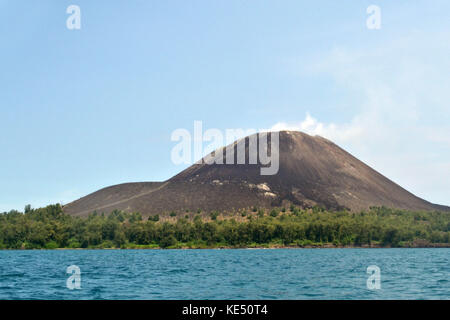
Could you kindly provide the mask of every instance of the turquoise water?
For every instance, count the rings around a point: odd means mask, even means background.
[[[0,299],[450,299],[450,249],[331,249],[221,250],[65,250],[43,251],[0,251]],[[65,283],[70,275],[65,272],[69,265],[77,265],[81,271],[81,289],[69,290]],[[366,283],[369,276],[366,268],[373,264],[380,268],[381,290],[369,290]]]

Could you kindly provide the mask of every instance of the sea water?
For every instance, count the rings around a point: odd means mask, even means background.
[[[0,250],[0,299],[292,299],[450,299],[450,249],[446,248],[427,249],[216,249],[180,250]],[[373,270],[378,270],[376,275]]]

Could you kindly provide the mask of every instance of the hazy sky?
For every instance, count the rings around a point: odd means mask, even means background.
[[[0,116],[2,132],[0,139],[0,210],[21,209],[28,203],[35,207],[57,202],[67,203],[102,187],[123,182],[165,180],[184,168],[171,163],[171,133],[178,128],[193,130],[193,120],[202,120],[204,128],[291,128],[325,136],[408,190],[430,201],[450,205],[450,1],[299,1],[204,0],[200,1],[104,1],[58,0],[46,1],[0,0]],[[66,8],[72,3],[81,7],[81,30],[68,30]],[[368,30],[366,9],[373,3],[381,8],[381,30]]]

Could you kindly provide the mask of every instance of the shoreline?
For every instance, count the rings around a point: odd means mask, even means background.
[[[35,248],[31,249],[19,248],[6,248],[0,249],[0,251],[53,251],[76,250],[234,250],[238,249],[243,250],[258,250],[267,249],[271,250],[280,249],[429,249],[450,248],[450,244],[444,243],[435,243],[437,244],[421,245],[395,246],[370,245],[363,245],[359,246],[353,245],[335,245],[331,244],[298,246],[292,245],[275,245],[246,247],[246,246],[241,247],[233,246],[214,246],[206,247],[184,246],[163,248],[158,246],[152,247],[142,247],[112,248],[54,248],[50,249],[44,248]]]

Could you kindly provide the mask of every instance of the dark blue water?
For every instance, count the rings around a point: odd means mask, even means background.
[[[304,249],[244,250],[68,250],[46,251],[0,251],[0,299],[450,299],[450,249]],[[371,290],[367,288],[367,268],[370,264],[378,266],[381,271],[381,290]],[[69,275],[65,272],[69,265],[77,265],[81,271],[81,289],[69,290],[65,284]]]

